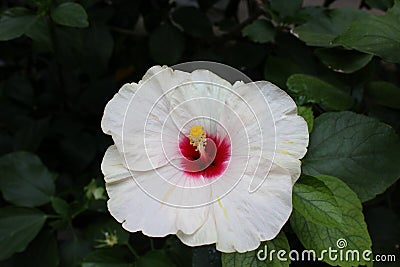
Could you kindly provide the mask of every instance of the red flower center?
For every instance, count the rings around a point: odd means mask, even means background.
[[[225,171],[228,165],[231,154],[230,147],[230,143],[228,137],[222,138],[211,135],[207,137],[207,142],[204,146],[204,151],[202,156],[193,144],[191,144],[190,140],[186,135],[180,140],[179,147],[181,152],[184,157],[181,162],[181,166],[184,172],[189,176],[197,178],[202,176],[205,178],[211,178],[219,176]]]

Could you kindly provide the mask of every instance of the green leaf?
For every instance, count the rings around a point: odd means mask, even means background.
[[[321,115],[315,120],[313,132],[311,133],[307,156],[302,160],[303,168],[303,173],[311,175],[327,174],[340,178],[354,190],[362,201],[366,201],[372,199],[378,194],[383,192],[400,177],[400,140],[396,133],[391,127],[372,118],[350,112],[329,112]]]
[[[67,2],[61,4],[57,7],[51,11],[51,18],[57,23],[61,25],[72,27],[84,28],[89,26],[88,17],[86,12],[84,8],[79,4],[71,2]]]
[[[290,260],[288,254],[290,250],[289,244],[285,234],[281,231],[277,237],[272,240],[268,241],[262,243],[259,248],[253,251],[248,252],[244,253],[222,253],[222,267],[240,267],[244,266],[249,267],[286,267],[290,265]],[[282,250],[286,251],[284,258],[288,261],[282,261],[278,259],[277,254],[273,255],[272,259],[264,254],[270,252],[273,250],[278,253],[278,251]],[[260,259],[257,254],[262,258]],[[259,251],[262,250],[262,252]]]
[[[69,218],[70,214],[70,208],[68,203],[64,200],[58,197],[52,197],[51,199],[51,203],[53,208],[56,212],[56,213],[60,215],[64,218],[66,219]]]
[[[311,48],[307,46],[301,41],[294,36],[290,34],[277,31],[275,39],[276,45],[273,55],[268,55],[264,68],[264,76],[267,80],[277,84],[281,88],[286,88],[286,80],[293,74],[303,73],[304,74],[313,74],[317,73],[316,65],[317,61]]]
[[[125,250],[121,248],[112,248],[110,249],[105,249],[97,250],[85,256],[81,263],[81,267],[133,267],[134,265],[127,260],[127,257],[129,260],[129,254],[127,254]]]
[[[36,16],[32,12],[25,8],[21,7],[16,7],[7,10],[1,14],[0,23],[0,41],[6,41],[14,39],[19,37],[23,35],[26,31],[28,29],[34,24],[36,20]]]
[[[351,73],[361,69],[367,65],[372,59],[373,55],[367,54],[352,50],[347,50],[339,48],[321,48],[314,51],[323,64],[329,68],[337,72],[346,73]]]
[[[151,57],[159,64],[167,64],[171,65],[179,61],[184,51],[185,47],[185,39],[182,34],[180,30],[173,26],[168,24],[159,26],[156,30],[154,30],[150,36],[149,43],[149,48]]]
[[[369,236],[367,226],[365,222],[360,201],[357,196],[346,184],[336,177],[328,176],[320,176],[316,177],[325,184],[334,195],[336,200],[343,215],[343,219],[341,225],[337,227],[331,227],[313,223],[301,215],[298,211],[294,210],[290,219],[290,225],[305,248],[309,250],[314,250],[319,259],[322,255],[324,261],[332,265],[347,266],[352,266],[365,265],[372,266],[372,262],[368,262],[363,259],[362,254],[364,250],[371,250],[371,239]],[[330,253],[321,254],[323,250],[329,250],[329,248],[336,250],[342,250],[345,256],[347,250],[358,250],[360,254],[360,261],[353,260],[350,258],[342,260],[338,256],[336,260],[328,255]],[[343,247],[337,242],[341,239],[345,239],[347,246]],[[339,255],[339,252],[333,255]]]
[[[297,73],[311,74],[315,74],[319,72],[317,64],[318,63],[313,53],[313,49],[300,40],[294,36],[287,33],[277,32],[276,41],[277,45],[276,50],[276,55],[282,58],[286,58],[293,61],[297,65],[301,68],[302,71]]]
[[[343,110],[350,109],[354,105],[354,101],[352,97],[334,86],[313,76],[301,74],[295,74],[290,76],[287,82],[287,85],[290,91],[304,98],[304,103],[317,103],[323,108],[327,110]]]
[[[398,109],[400,109],[400,88],[388,82],[382,81],[373,81],[375,82],[370,82],[366,87],[366,92],[369,97],[378,104],[388,107]]]
[[[337,203],[333,194],[325,184],[319,180],[311,176],[302,175],[299,181],[293,186],[293,208],[295,210],[309,221],[318,224],[328,226],[339,226],[342,222],[342,213]]]
[[[50,28],[48,20],[46,17],[39,17],[32,26],[28,28],[25,32],[25,34],[33,40],[38,48],[39,52],[42,52],[53,51],[53,46],[51,38]]]
[[[220,53],[224,58],[228,64],[235,67],[240,69],[255,68],[262,63],[264,59],[266,54],[266,50],[263,45],[254,43],[249,41],[238,41],[234,43],[227,43],[226,45]]]
[[[357,20],[362,17],[366,16],[366,13],[355,9],[342,8],[340,9],[322,9],[316,14],[312,15],[308,21],[304,24],[295,28],[293,33],[309,45],[312,46],[331,47],[336,45],[332,41],[349,26],[352,22]]]
[[[135,267],[155,267],[153,266],[162,267],[171,267],[175,266],[164,250],[151,250],[143,256],[139,258],[137,262]]]
[[[272,24],[268,21],[264,19],[258,19],[249,25],[245,27],[242,31],[243,36],[247,37],[251,40],[258,43],[264,43],[273,42],[274,40],[275,34],[275,30]]]
[[[342,45],[347,48],[352,49],[379,56],[385,60],[391,62],[400,62],[400,1],[396,1],[394,6],[388,10],[387,14],[383,16],[371,15],[366,16],[354,21],[347,29],[334,40],[334,44]]]
[[[15,257],[16,267],[36,266],[45,267],[51,267],[58,266],[59,260],[58,254],[57,243],[54,234],[49,231],[41,231],[33,241],[29,245],[25,251],[21,254],[17,254]]]
[[[182,27],[183,31],[195,37],[208,37],[213,34],[212,27],[211,23],[207,17],[201,10],[194,7],[180,7],[172,12],[172,18],[175,23]]]
[[[304,119],[307,123],[309,133],[311,133],[313,128],[314,121],[314,117],[312,107],[308,106],[299,106],[298,109],[298,114],[304,118]]]
[[[288,77],[294,74],[303,72],[303,69],[292,61],[291,59],[287,58],[280,57],[274,56],[268,56],[264,66],[264,78],[267,80],[272,82],[277,85],[281,88],[285,88]]]
[[[302,6],[303,0],[270,0],[271,9],[277,12],[281,18],[285,18],[287,17],[294,16]]]
[[[369,7],[374,8],[380,9],[382,10],[386,10],[394,5],[394,0],[365,0],[366,3]]]
[[[273,257],[272,260],[268,258],[263,262],[269,267],[285,267],[289,266],[291,262],[289,257],[288,259],[287,257],[289,252],[290,252],[290,248],[289,243],[284,232],[282,230],[273,240],[267,241],[262,243],[262,244],[259,248],[265,250],[266,246],[270,252],[274,249],[278,254],[278,251],[286,251],[285,256],[286,254],[287,261],[281,260],[276,257]],[[257,254],[260,250],[256,250]]]
[[[54,195],[55,189],[54,180],[54,176],[46,167],[36,155],[26,152],[13,152],[0,158],[0,188],[3,194],[5,200],[19,206],[33,207],[42,205],[50,201],[50,197]]]
[[[368,111],[368,116],[375,118],[389,125],[394,128],[394,130],[398,133],[400,133],[400,120],[397,118],[400,118],[400,110],[396,110],[394,109],[388,108],[378,105],[373,105],[375,106],[371,106],[369,112]]]
[[[106,198],[104,195],[105,190],[103,186],[103,185],[98,186],[95,179],[92,179],[90,183],[86,186],[84,187],[86,198],[90,200],[92,199],[96,200],[100,200],[101,199],[106,200]]]
[[[6,259],[16,252],[22,252],[38,233],[42,227],[46,219],[46,215],[40,211],[35,209],[16,207],[6,207],[0,209],[0,260]]]

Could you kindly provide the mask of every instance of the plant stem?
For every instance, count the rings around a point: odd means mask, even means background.
[[[133,247],[128,243],[126,243],[126,245],[134,257],[137,259],[140,257],[139,255]]]
[[[150,244],[151,250],[155,250],[154,242],[152,238],[148,239],[150,240]]]

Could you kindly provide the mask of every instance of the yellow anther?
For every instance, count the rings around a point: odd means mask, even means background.
[[[203,128],[201,126],[197,125],[195,126],[193,126],[190,131],[190,135],[194,137],[196,137],[200,136],[203,132]]]
[[[206,133],[202,126],[196,125],[197,126],[193,126],[190,130],[189,138],[190,142],[190,144],[196,147],[196,151],[197,151],[202,148],[204,148],[204,146],[206,143]]]

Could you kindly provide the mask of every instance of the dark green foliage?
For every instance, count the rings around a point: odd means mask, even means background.
[[[314,249],[318,251],[333,246],[338,238],[346,238],[350,248],[373,249],[375,253],[398,253],[400,202],[400,140],[400,0],[363,0],[359,9],[328,7],[333,1],[325,1],[325,6],[305,6],[302,0],[224,1],[200,0],[187,2],[162,0],[80,0],[0,0],[0,265],[8,267],[33,266],[53,267],[94,266],[124,267],[143,266],[288,266],[290,262],[260,261],[255,257],[258,250],[240,254],[222,254],[216,251],[214,245],[192,248],[184,245],[177,237],[149,238],[140,233],[129,234],[109,214],[106,204],[107,196],[100,168],[102,158],[112,139],[101,132],[100,123],[105,105],[124,83],[138,81],[149,67],[156,64],[167,65],[196,60],[218,61],[239,69],[254,80],[268,80],[278,85],[293,97],[299,107],[298,113],[307,121],[310,134],[308,153],[302,161],[303,175],[293,189],[294,213],[276,239],[262,243],[272,249]],[[352,264],[324,259],[329,264],[347,266]],[[370,8],[379,9],[383,15],[369,12]]]

